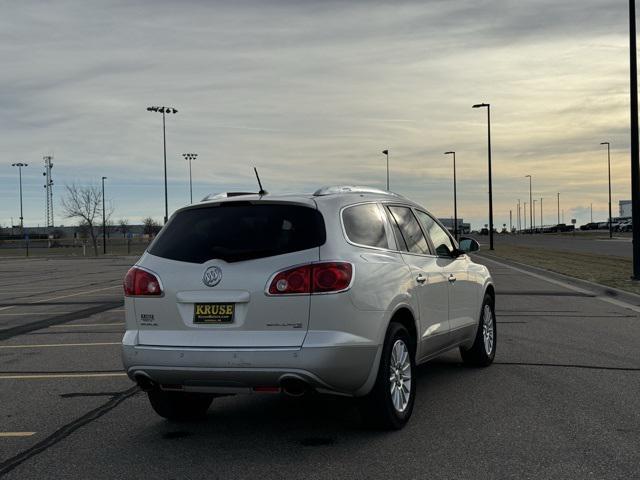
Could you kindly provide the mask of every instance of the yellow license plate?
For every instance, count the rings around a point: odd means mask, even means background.
[[[194,305],[194,323],[199,324],[215,324],[232,323],[234,318],[235,309],[235,305],[231,303],[198,303]]]

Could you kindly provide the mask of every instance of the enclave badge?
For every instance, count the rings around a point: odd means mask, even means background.
[[[209,287],[213,287],[217,285],[221,281],[222,277],[222,270],[217,266],[211,266],[206,269],[203,276],[203,283]]]

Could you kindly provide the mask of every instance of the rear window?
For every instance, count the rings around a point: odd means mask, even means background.
[[[379,207],[375,204],[363,204],[346,208],[342,214],[343,222],[346,235],[351,242],[362,245],[387,249],[389,248],[383,219]]]
[[[220,259],[231,262],[268,257],[317,247],[325,243],[326,235],[323,217],[317,210],[302,206],[282,204],[256,204],[231,202],[218,205],[184,210],[176,214],[165,227],[149,248],[151,254],[168,259],[193,263],[203,263],[212,259]]]

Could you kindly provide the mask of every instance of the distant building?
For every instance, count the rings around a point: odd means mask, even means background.
[[[462,218],[458,218],[458,233],[466,234],[470,233],[470,223],[464,223]],[[452,233],[454,232],[454,218],[439,218],[438,220]]]
[[[631,217],[632,215],[632,201],[630,200],[620,200],[619,203],[619,216],[622,217]]]

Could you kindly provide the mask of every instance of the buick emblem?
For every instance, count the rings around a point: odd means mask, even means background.
[[[217,266],[211,266],[206,269],[203,276],[203,283],[209,287],[213,287],[220,283],[222,276],[222,270]]]

